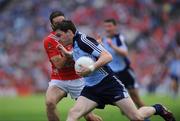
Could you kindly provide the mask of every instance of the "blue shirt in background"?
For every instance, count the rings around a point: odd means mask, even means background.
[[[169,66],[169,70],[171,75],[176,76],[179,78],[180,78],[180,60],[176,59],[175,59],[171,61]]]
[[[113,58],[113,60],[108,64],[113,71],[116,72],[122,71],[128,67],[129,67],[130,63],[129,59],[127,57],[119,55],[118,53],[114,51],[107,42],[107,38],[108,39],[110,38],[104,37],[102,40],[103,45],[106,49],[109,53],[110,52]],[[111,38],[112,40],[112,44],[117,46],[122,49],[126,51],[128,51],[128,49],[125,43],[124,36],[120,34],[115,34],[117,35],[113,35],[115,36]]]

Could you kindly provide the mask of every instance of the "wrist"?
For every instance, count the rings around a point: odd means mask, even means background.
[[[110,44],[110,47],[114,49],[116,47],[112,44]]]
[[[71,56],[73,56],[73,51],[70,51],[69,54]]]
[[[90,65],[89,68],[92,73],[95,69],[95,66],[94,65]]]
[[[68,57],[72,57],[73,53],[72,51],[70,52],[66,52],[66,54]]]

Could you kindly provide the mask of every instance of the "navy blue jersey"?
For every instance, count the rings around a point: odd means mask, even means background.
[[[110,52],[113,58],[113,59],[109,64],[109,65],[114,72],[117,72],[122,71],[127,68],[129,67],[130,63],[129,59],[127,57],[119,55],[119,54],[114,51],[107,42],[107,39],[109,38],[105,37],[102,40],[103,45],[106,49],[109,53]],[[112,39],[112,44],[116,45],[120,48],[126,51],[128,51],[128,49],[125,43],[124,36],[120,34],[115,35]]]
[[[83,56],[87,56],[91,58],[95,61],[97,60],[101,53],[101,52],[105,50],[106,52],[105,48],[94,39],[85,35],[86,34],[81,33],[77,31],[75,34],[75,37],[73,39],[73,58],[75,61],[79,58]],[[83,78],[85,78],[85,85],[88,86],[93,86],[99,83],[107,76],[113,73],[111,69],[107,66],[109,65],[106,65],[96,70],[87,76]]]

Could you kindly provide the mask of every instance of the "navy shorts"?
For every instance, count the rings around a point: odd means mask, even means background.
[[[179,82],[180,78],[176,75],[175,74],[171,74],[170,76],[172,80],[176,80],[174,81]]]
[[[124,85],[126,89],[133,89],[137,87],[137,85],[134,72],[131,68],[128,68],[122,71],[118,72],[115,73],[119,80],[120,78],[121,81]]]
[[[81,94],[81,96],[83,96],[91,100],[96,102],[98,104],[97,108],[102,109],[104,108],[106,104],[112,104],[113,106],[113,103],[118,101],[124,98],[129,97],[129,95],[127,91],[124,86],[118,78],[114,76],[108,76],[104,78],[101,82],[94,86],[85,86],[82,91]]]

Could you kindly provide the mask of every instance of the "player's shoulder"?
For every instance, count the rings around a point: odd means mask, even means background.
[[[76,45],[82,50],[86,52],[90,53],[92,50],[89,45],[90,45],[91,41],[90,43],[88,36],[85,34],[78,31],[77,31],[74,38],[74,42],[73,46],[77,46]]]
[[[92,37],[87,35],[87,34],[79,32],[79,40],[84,42],[87,43],[90,41],[92,42],[97,41]]]
[[[45,42],[49,42],[53,40],[54,39],[56,39],[56,37],[54,33],[55,32],[52,32],[48,34],[43,40]]]
[[[120,40],[124,42],[125,40],[125,34],[124,36],[121,32],[119,35]]]
[[[86,34],[82,33],[83,32],[76,31],[74,39],[74,43],[75,41],[78,45],[81,44],[82,44],[83,40],[86,39]]]
[[[44,48],[49,48],[51,46],[52,47],[56,47],[58,43],[58,41],[57,37],[56,37],[54,32],[52,32],[46,36],[43,40],[44,46]]]
[[[44,44],[51,43],[52,44],[56,44],[58,40],[59,39],[55,36],[54,32],[52,32],[46,36],[43,40]]]
[[[117,34],[117,35],[119,39],[121,40],[119,41],[125,42],[125,35],[121,33]]]
[[[76,43],[81,45],[82,43],[82,45],[85,44],[90,44],[98,42],[92,37],[91,37],[84,33],[77,31],[75,35],[74,40],[74,41],[78,42]]]

